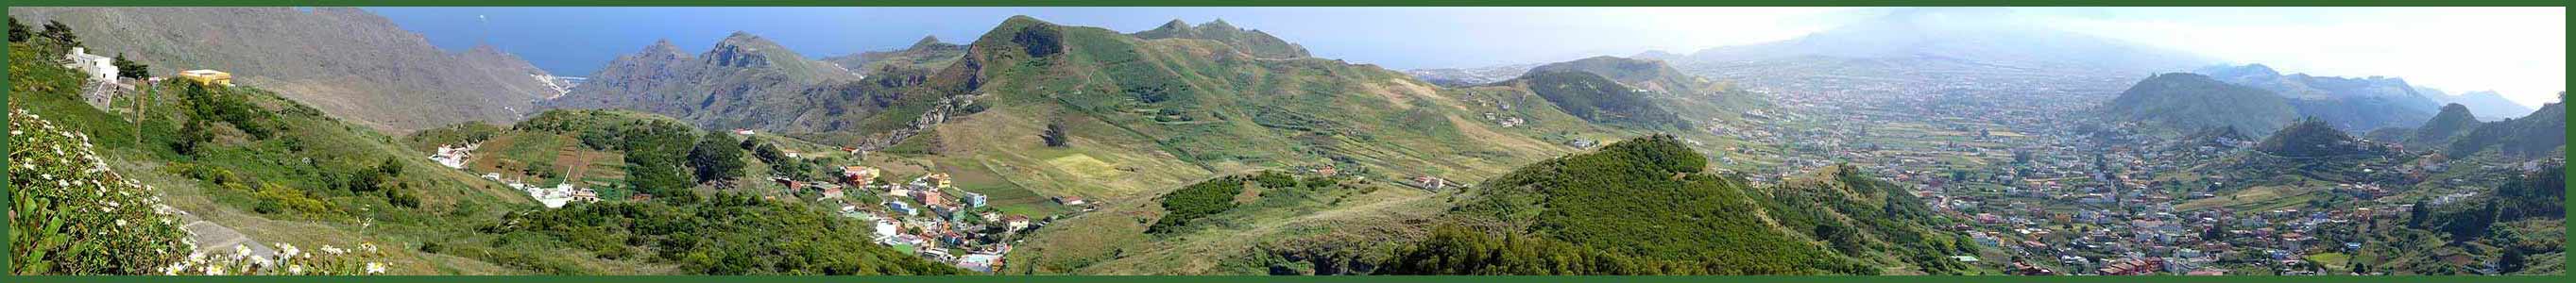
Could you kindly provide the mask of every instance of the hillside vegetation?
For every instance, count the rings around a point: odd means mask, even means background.
[[[89,53],[111,56],[121,55],[149,65],[150,73],[168,77],[184,70],[211,69],[233,73],[239,83],[256,85],[335,117],[385,132],[398,133],[467,121],[510,122],[534,112],[533,102],[562,95],[561,85],[544,79],[552,76],[511,54],[487,46],[464,50],[441,50],[420,35],[404,29],[385,17],[357,8],[327,7],[304,10],[288,7],[121,8],[117,7],[22,7],[9,9],[11,17],[32,22],[59,21],[69,24],[86,43]]]
[[[2179,133],[2208,128],[2231,127],[2253,135],[2267,135],[2288,125],[2299,112],[2290,106],[2285,99],[2264,90],[2224,83],[2199,74],[2169,73],[2154,76],[2137,83],[2099,109],[2118,121],[2133,121]]]
[[[1654,136],[1615,143],[1591,153],[1578,154],[1534,164],[1482,184],[1446,216],[1449,227],[1436,229],[1427,239],[1397,248],[1381,274],[1878,274],[1882,269],[1808,240],[1811,230],[1859,257],[1876,258],[1857,235],[1870,234],[1896,244],[1935,247],[1922,253],[1960,250],[1939,236],[1932,242],[1898,243],[1905,238],[1923,239],[1927,231],[1919,226],[1928,216],[1902,216],[1918,209],[1877,208],[1883,211],[1910,211],[1862,224],[1869,228],[1844,230],[1839,217],[1864,217],[1868,214],[1833,216],[1869,207],[1856,203],[1822,206],[1830,210],[1791,209],[1774,201],[1814,200],[1812,195],[1790,192],[1767,196],[1734,179],[1704,173],[1706,159],[1669,136]],[[1860,202],[1901,207],[1910,205],[1883,202],[1899,199],[1865,199]],[[1842,188],[1877,194],[1875,185]],[[1799,190],[1835,190],[1839,187],[1813,185]],[[1921,254],[1894,258],[1932,257]]]

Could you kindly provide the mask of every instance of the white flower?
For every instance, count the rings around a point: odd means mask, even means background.
[[[241,244],[235,246],[236,257],[246,256],[252,254],[252,249],[245,244]]]
[[[292,275],[303,275],[305,272],[303,265],[298,264],[296,265],[292,265],[288,267],[288,272]]]
[[[123,226],[127,226],[128,224],[127,220],[123,219],[119,219],[115,220],[115,225],[118,226],[122,227]]]
[[[211,276],[217,276],[224,275],[224,270],[215,266],[209,265],[204,268],[205,274]]]
[[[300,249],[288,243],[279,243],[278,248],[281,252],[281,257],[291,258],[296,256],[301,253]]]
[[[379,274],[385,272],[387,268],[385,264],[378,262],[368,262],[365,266],[366,273],[371,274]]]
[[[319,249],[324,252],[336,255],[345,253],[346,250],[334,247],[326,244]]]
[[[362,242],[359,249],[369,253],[373,253],[378,252],[378,248],[372,243]]]

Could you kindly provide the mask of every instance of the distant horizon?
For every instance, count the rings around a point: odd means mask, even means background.
[[[1080,7],[898,8],[866,7],[808,8],[402,7],[369,8],[451,52],[489,44],[559,76],[586,76],[617,56],[631,53],[658,40],[668,40],[689,52],[703,51],[732,31],[750,32],[778,42],[810,59],[903,48],[928,35],[950,43],[968,43],[1010,15],[1028,15],[1054,23],[1137,32],[1177,19],[1196,25],[1220,19],[1242,28],[1261,30],[1306,47],[1316,56],[1399,69],[1466,68],[1556,62],[1596,56],[1632,56],[1652,50],[1686,55],[1706,49],[1787,40],[1894,10],[1885,8],[1788,7],[1784,8],[1288,8],[1266,7],[1220,8],[1102,8]],[[2400,77],[2415,85],[2459,93],[2492,89],[2519,105],[2535,108],[2556,100],[2565,85],[2564,7],[2535,8],[2011,8],[2009,13],[2059,29],[2204,55],[2235,65],[2262,63],[2288,73],[2351,77]],[[2386,21],[2403,16],[2412,21]]]

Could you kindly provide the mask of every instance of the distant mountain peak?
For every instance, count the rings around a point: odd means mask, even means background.
[[[763,37],[750,33],[742,31],[735,31],[717,43],[718,46],[739,45],[777,45],[773,42],[770,42]]]
[[[2259,70],[2266,73],[2279,74],[2276,70],[2264,64],[2258,63],[2249,63],[2243,67],[2252,70]]]
[[[1209,30],[1213,29],[1222,30],[1240,30],[1242,29],[1232,25],[1221,18],[1205,23],[1196,28],[1203,30]]]
[[[1312,56],[1301,46],[1261,31],[1239,28],[1221,19],[1217,19],[1200,25],[1192,26],[1179,19],[1174,19],[1154,29],[1129,34],[1138,38],[1149,39],[1183,38],[1212,40],[1225,43],[1253,56],[1269,58],[1303,58]]]
[[[2423,125],[2415,128],[2413,136],[2401,142],[2409,147],[2433,145],[2448,141],[2457,135],[2466,133],[2476,127],[2479,121],[2471,109],[2464,105],[2457,103],[2450,103],[2440,108],[2440,112],[2432,117]]]
[[[673,59],[686,58],[691,58],[689,55],[667,39],[661,39],[652,44],[648,45],[636,53],[641,57]]]
[[[927,35],[919,40],[908,48],[917,50],[920,49],[933,47],[945,44],[934,35]]]
[[[2446,95],[2442,94],[2437,90],[2426,88],[2419,88],[2418,92],[2436,100],[2444,102],[2464,105],[2475,113],[2480,113],[2479,118],[2485,121],[2495,121],[2523,116],[2532,113],[2534,109],[2526,105],[2511,101],[2496,91],[2491,90],[2475,91]]]
[[[768,66],[775,62],[802,61],[801,57],[779,44],[750,33],[737,31],[720,41],[702,56],[702,60],[710,60],[714,65],[730,67],[759,67]]]

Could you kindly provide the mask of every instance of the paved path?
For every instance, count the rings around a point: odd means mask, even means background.
[[[266,257],[273,256],[278,253],[273,248],[235,230],[217,223],[206,221],[192,214],[182,213],[181,217],[182,227],[189,235],[195,244],[193,248],[197,251],[210,255],[228,255],[234,252],[237,246],[249,246],[254,255]]]

